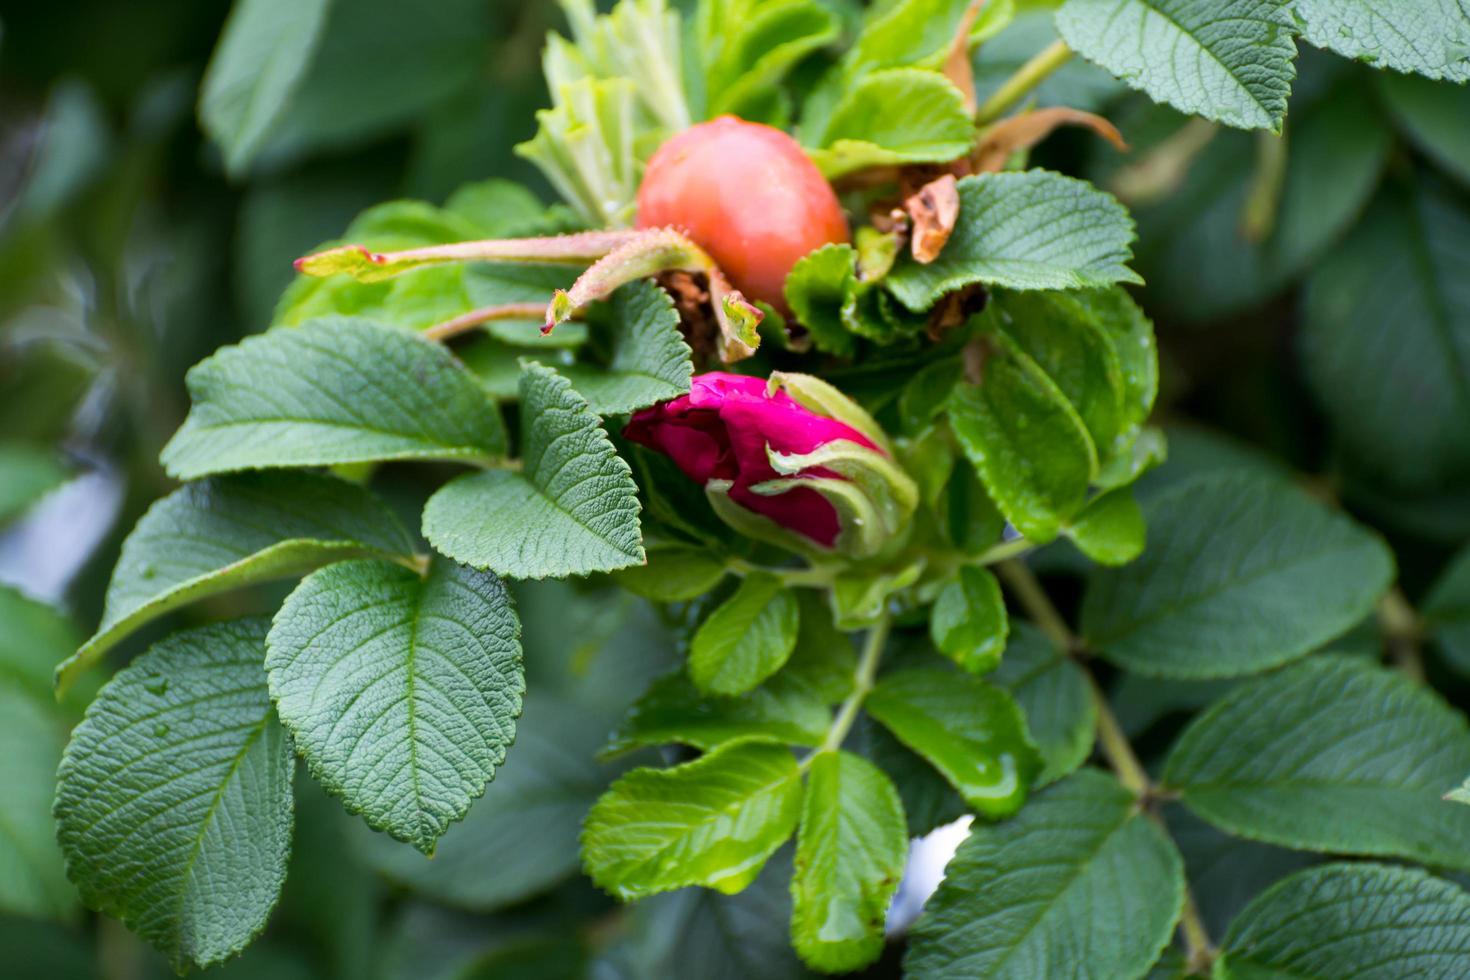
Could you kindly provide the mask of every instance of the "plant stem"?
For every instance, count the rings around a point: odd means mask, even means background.
[[[779,578],[783,585],[790,587],[825,588],[831,585],[835,576],[835,569],[823,568],[789,569],[774,568],[756,565],[739,558],[732,558],[727,561],[727,568],[733,573],[742,577],[751,574],[766,574]]]
[[[488,322],[510,320],[525,320],[539,322],[545,315],[547,303],[513,303],[483,307],[432,325],[422,331],[423,336],[430,340],[443,341],[467,332]]]
[[[997,564],[1022,555],[1031,550],[1035,546],[1025,538],[1016,539],[993,546],[981,554],[970,563],[984,566]]]
[[[1097,712],[1096,732],[1099,749],[1122,785],[1135,794],[1144,813],[1167,834],[1169,830],[1153,806],[1157,803],[1156,789],[1133,749],[1095,678],[1084,668],[1091,696]],[[1080,643],[1028,567],[1017,561],[1006,561],[997,568],[1028,614],[1064,654],[1075,654],[1080,647]],[[1179,926],[1185,942],[1187,962],[1192,973],[1207,975],[1216,953],[1200,914],[1193,894],[1186,880],[1184,903]]]
[[[1420,646],[1423,636],[1423,629],[1418,615],[1400,588],[1395,586],[1380,599],[1376,609],[1378,621],[1389,653],[1400,670],[1416,682],[1424,683],[1425,675]]]
[[[1040,628],[1064,654],[1071,654],[1077,649],[1077,640],[1028,567],[1019,561],[1013,559],[998,563],[996,570],[1005,583],[1010,587],[1023,607]]]
[[[869,629],[862,654],[855,670],[853,691],[841,705],[818,752],[837,750],[846,738],[867,695],[873,688],[877,669],[891,628],[891,615],[885,610],[878,621]]]
[[[996,120],[1033,90],[1046,78],[1070,59],[1073,52],[1065,42],[1059,39],[1048,46],[1024,64],[979,108],[976,121],[982,125]]]

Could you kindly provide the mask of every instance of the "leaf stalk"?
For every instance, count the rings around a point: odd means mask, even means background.
[[[1062,40],[1058,39],[1027,61],[988,99],[979,108],[976,121],[983,125],[994,121],[1003,115],[1072,57],[1072,49]]]

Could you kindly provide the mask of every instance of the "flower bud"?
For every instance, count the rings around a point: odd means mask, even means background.
[[[688,477],[702,483],[716,513],[740,533],[801,551],[864,558],[877,554],[904,529],[918,501],[915,484],[894,461],[887,437],[867,413],[829,384],[807,375],[777,373],[768,380],[712,371],[693,378],[690,393],[635,414],[624,431],[628,439],[668,455]]]

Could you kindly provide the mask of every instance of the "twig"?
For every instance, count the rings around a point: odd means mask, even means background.
[[[835,750],[840,747],[851,729],[864,700],[873,688],[877,670],[891,626],[891,615],[885,610],[878,621],[870,628],[866,638],[863,651],[854,673],[854,689],[840,707],[818,752]]]
[[[520,320],[539,322],[545,315],[547,303],[513,303],[482,307],[445,321],[433,324],[422,331],[422,335],[428,339],[442,341],[460,335],[486,323],[497,321]]]
[[[999,118],[1071,58],[1073,52],[1063,40],[1057,40],[1026,62],[988,99],[980,107],[977,114],[977,122],[983,125]]]

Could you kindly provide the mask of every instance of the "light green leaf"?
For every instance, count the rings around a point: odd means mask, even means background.
[[[982,567],[963,566],[956,579],[946,585],[935,602],[930,619],[930,632],[935,646],[963,669],[975,674],[986,674],[999,664],[1009,630],[1009,622],[999,584],[991,573]]]
[[[946,870],[946,876],[915,927],[905,964],[906,974],[922,980],[1076,976],[1114,978],[1142,976],[1166,945],[1184,905],[1184,864],[1167,835],[1140,810],[1136,798],[1110,777],[1088,768],[1039,793],[1015,818],[994,826],[975,825]]]
[[[1033,170],[966,177],[959,182],[961,210],[954,232],[936,261],[922,265],[908,257],[901,257],[885,284],[912,311],[928,310],[943,294],[977,283],[1023,290],[1089,288],[1142,280],[1126,267],[1134,234],[1132,220],[1116,199],[1085,182],[1048,171]]]
[[[0,443],[0,525],[19,516],[33,504],[65,481],[68,473],[57,454],[48,449],[16,443]]]
[[[620,288],[613,297],[611,315],[614,332],[611,357],[606,369],[578,363],[566,366],[562,372],[598,415],[624,414],[687,393],[693,370],[690,350],[679,329],[680,318],[668,293],[651,282],[640,282]]]
[[[579,865],[577,841],[584,815],[617,771],[594,762],[594,755],[606,734],[601,713],[533,690],[525,699],[525,713],[517,725],[513,763],[503,769],[459,825],[450,826],[430,860],[412,848],[379,834],[362,834],[367,862],[390,879],[432,900],[488,912],[532,897],[575,873]]]
[[[614,570],[644,563],[637,493],[628,465],[619,457],[586,401],[555,370],[531,363],[524,366],[520,387],[522,469],[489,471],[458,478],[439,490],[426,504],[422,532],[437,550],[460,562],[516,578],[562,577]]]
[[[1051,379],[1003,334],[993,334],[995,345],[984,363],[981,384],[958,384],[949,401],[949,420],[963,450],[984,481],[985,489],[1000,511],[1027,537],[1043,543],[1056,537],[1067,519],[1081,510],[1097,462],[1094,445],[1076,411]]]
[[[1336,638],[1366,616],[1394,579],[1393,557],[1378,537],[1281,480],[1252,473],[1206,474],[1177,484],[1149,498],[1146,510],[1150,544],[1135,563],[1119,569],[1096,569],[1089,580],[1081,611],[1081,631],[1089,647],[1116,664],[1153,676],[1202,679],[1251,673],[1286,663]]]
[[[272,128],[282,116],[305,73],[320,42],[331,0],[236,0],[201,85],[199,112],[202,127],[223,148],[226,170],[234,176],[243,173],[263,145]]]
[[[696,6],[695,25],[705,68],[706,117],[728,113],[758,122],[760,113],[781,100],[779,86],[789,71],[808,55],[837,39],[838,25],[834,14],[815,0],[711,0]]]
[[[1470,809],[1441,799],[1470,772],[1470,724],[1434,693],[1393,672],[1348,657],[1320,655],[1231,691],[1187,728],[1168,757],[1163,779],[1196,814],[1230,833],[1293,848],[1350,854],[1392,856],[1470,871]]]
[[[1083,554],[1102,565],[1115,566],[1132,562],[1145,548],[1147,529],[1143,513],[1130,488],[1123,487],[1095,497],[1080,514],[1063,529]]]
[[[1188,114],[1201,115],[1236,127],[1280,129],[1295,71],[1294,25],[1287,0],[1068,0],[1057,13],[1056,24],[1063,39],[1077,52],[1112,72],[1129,85]]]
[[[1388,0],[1379,3],[1368,0],[1293,0],[1293,9],[1304,38],[1312,44],[1377,67],[1462,82],[1470,79],[1470,10],[1459,0]]]
[[[706,694],[737,695],[749,691],[781,668],[794,650],[799,626],[799,611],[795,596],[774,576],[757,573],[746,577],[732,596],[721,605],[703,622],[691,641],[689,667],[690,675],[697,687]]]
[[[856,254],[852,246],[845,243],[833,243],[817,249],[800,259],[792,268],[784,285],[785,296],[798,321],[807,329],[814,346],[821,350],[843,356],[851,356],[855,348],[855,341],[844,320],[845,307],[856,288],[854,265]]]
[[[1410,141],[1447,171],[1470,183],[1470,130],[1463,123],[1470,115],[1470,87],[1446,82],[1438,83],[1416,76],[1387,72],[1377,75],[1379,89],[1393,117]]]
[[[151,648],[106,684],[73,734],[60,767],[55,808],[58,838],[67,861],[67,872],[88,905],[120,920],[165,954],[177,971],[214,964],[237,953],[262,930],[284,882],[293,821],[293,759],[288,738],[274,716],[261,664],[268,621],[252,618],[174,634]]]
[[[1321,977],[1339,980],[1419,976],[1454,977],[1470,975],[1470,896],[1457,886],[1417,869],[1370,863],[1337,863],[1298,872],[1260,895],[1231,924],[1215,966],[1216,980],[1278,980],[1285,977]]]
[[[790,745],[817,746],[824,738],[832,717],[825,700],[808,686],[786,673],[738,698],[702,695],[683,671],[658,679],[634,704],[601,753],[611,757],[637,748],[678,743],[707,751],[735,739],[758,736]]]
[[[937,68],[942,66],[970,0],[892,0],[886,3],[873,5],[868,12],[868,20],[847,59],[849,72],[867,68],[918,64]],[[1012,0],[995,0],[984,5],[970,31],[969,43],[973,45],[989,38],[1002,30],[1009,22],[1014,10]]]
[[[315,572],[302,581],[276,615],[267,644],[266,666],[272,698],[314,777],[352,813],[361,813],[368,824],[429,853],[451,823],[462,818],[490,781],[514,738],[524,687],[518,620],[504,586],[492,575],[439,560],[422,577],[403,566],[371,561],[343,562]]]
[[[1025,720],[1009,693],[970,675],[930,669],[910,669],[883,676],[864,703],[866,711],[905,744],[935,767],[977,813],[994,818],[1006,816],[1018,810],[1043,763],[1027,732]]]
[[[866,759],[840,750],[818,753],[811,761],[799,830],[792,883],[793,909],[791,923],[792,943],[805,962],[825,972],[849,972],[877,960],[883,950],[886,913],[904,871],[909,846],[905,818],[897,791],[884,773]]]
[[[188,371],[187,381],[194,404],[187,419],[162,452],[161,458],[170,475],[183,479],[246,469],[322,465],[400,459],[481,460],[503,456],[507,442],[498,411],[474,379],[442,346],[400,330],[359,319],[336,317],[316,320],[295,329],[276,329],[215,353]]]
[[[1092,752],[1097,713],[1096,705],[1090,694],[1086,674],[1078,664],[1060,651],[1037,629],[1028,623],[1016,623],[1002,662],[989,680],[1009,691],[1024,714],[1028,729],[1041,754],[1045,766],[1037,779],[1038,786],[1054,782],[1081,766]]]
[[[706,594],[720,582],[729,571],[726,561],[702,548],[680,545],[650,546],[647,551],[647,564],[618,570],[612,574],[618,584],[636,594],[657,602],[684,602]]]
[[[1350,453],[1399,487],[1428,486],[1470,474],[1470,442],[1463,437],[1470,424],[1470,282],[1461,274],[1470,258],[1470,211],[1441,183],[1425,178],[1405,192],[1387,191],[1376,201],[1355,232],[1320,265],[1308,282],[1302,343],[1307,377]]]
[[[1470,547],[1460,552],[1440,576],[1422,604],[1421,613],[1435,643],[1453,665],[1463,672],[1470,671]]]
[[[664,770],[640,768],[620,778],[588,813],[582,838],[584,867],[595,883],[624,901],[691,885],[701,885],[732,895],[753,882],[767,859],[795,830],[800,817],[802,794],[800,770],[789,749],[765,741],[741,740],[725,744],[697,760]]]
[[[36,918],[70,919],[76,913],[76,895],[64,872],[62,856],[56,842],[51,809],[57,767],[61,759],[65,727],[59,711],[49,697],[41,698],[8,675],[10,664],[0,663],[0,743],[0,827],[0,911]],[[0,616],[6,632],[18,626]]]
[[[976,131],[960,91],[940,72],[914,68],[891,68],[867,73],[845,93],[808,153],[829,180],[870,167],[926,162],[944,162],[964,156],[972,149]]]
[[[109,586],[103,618],[95,635],[58,669],[57,684],[63,689],[121,640],[146,623],[197,599],[262,581],[293,576],[331,562],[354,557],[406,558],[414,553],[414,544],[391,511],[363,487],[327,477],[299,472],[234,474],[189,484],[153,504],[125,541]]]

